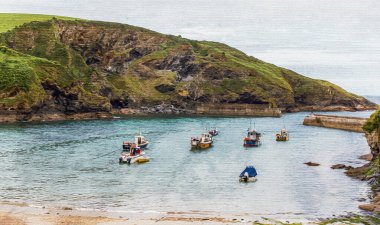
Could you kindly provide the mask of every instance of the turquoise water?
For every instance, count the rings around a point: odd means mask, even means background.
[[[364,182],[352,179],[344,175],[342,170],[332,170],[329,166],[339,163],[357,166],[365,162],[356,158],[370,151],[362,134],[331,129],[303,126],[302,121],[306,113],[285,114],[282,118],[201,117],[141,117],[122,119],[87,121],[40,123],[25,123],[0,126],[0,169],[1,173],[0,186],[0,201],[17,201],[42,206],[63,206],[120,211],[204,211],[229,214],[244,213],[263,215],[307,216],[312,218],[350,212],[358,212],[359,199],[367,196],[370,187]],[[122,141],[132,138],[140,129],[151,143],[146,152],[151,158],[151,162],[139,165],[118,165],[118,158]],[[221,133],[215,139],[215,147],[204,151],[190,151],[190,137],[204,132],[205,126],[217,126]],[[255,124],[257,130],[263,133],[263,143],[261,147],[245,149],[241,144],[250,121]],[[258,172],[258,182],[250,184],[238,183],[238,176],[247,164],[255,165]],[[280,143],[274,140],[276,132],[284,126],[290,131],[290,142]],[[308,167],[302,163],[309,161],[321,163],[321,167]],[[370,112],[337,113],[347,115],[368,116]]]

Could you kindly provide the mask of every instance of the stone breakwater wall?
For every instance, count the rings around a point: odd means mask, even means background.
[[[75,120],[98,119],[107,119],[112,118],[112,114],[105,112],[93,112],[81,113],[77,113],[70,115],[69,115],[62,113],[57,112],[55,113],[38,113],[34,114],[27,112],[2,111],[0,109],[0,123],[11,123],[27,121],[31,122],[32,121],[54,121],[71,120]]]
[[[307,116],[306,116],[303,123],[304,125],[315,126],[330,128],[338,129],[357,132],[364,132],[362,128],[365,123],[368,119],[368,118],[353,117],[339,116],[327,115],[311,114]]]
[[[267,117],[281,117],[282,113],[280,108],[272,108],[266,104],[202,104],[196,106],[195,112],[196,114],[213,115],[218,115],[241,116],[246,116]]]

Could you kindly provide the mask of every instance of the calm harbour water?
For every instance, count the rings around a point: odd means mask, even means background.
[[[225,214],[244,213],[263,215],[277,215],[317,217],[350,212],[358,212],[359,199],[368,195],[369,189],[367,183],[346,177],[342,170],[332,170],[329,166],[339,163],[357,166],[365,162],[356,158],[370,151],[362,134],[331,129],[303,126],[302,121],[306,113],[285,114],[282,118],[176,117],[172,118],[147,117],[93,121],[38,123],[25,123],[0,126],[0,169],[1,173],[0,186],[0,201],[14,201],[25,202],[35,205],[61,206],[65,205],[77,208],[85,208],[124,211],[206,211]],[[122,140],[131,139],[140,128],[151,143],[146,153],[151,157],[151,162],[139,165],[119,165],[118,161]],[[217,126],[222,133],[215,138],[215,144],[213,148],[203,151],[190,151],[189,138],[204,132],[205,126]],[[242,140],[251,120],[259,131],[263,133],[263,145],[258,148],[245,149],[242,145]],[[258,182],[250,184],[238,183],[238,176],[247,164],[254,164],[258,171]],[[275,133],[284,126],[290,131],[290,142],[279,143],[274,140]],[[370,112],[349,113],[343,112],[336,114],[345,115],[368,116]],[[308,167],[302,163],[312,161],[320,163],[320,167]]]

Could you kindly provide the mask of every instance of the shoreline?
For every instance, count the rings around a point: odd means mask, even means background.
[[[136,211],[129,212],[121,211],[113,211],[89,209],[75,209],[68,207],[60,207],[30,206],[24,203],[0,202],[0,225],[97,225],[172,225],[183,224],[200,225],[204,224],[209,225],[249,224],[258,225],[310,225],[363,224],[379,224],[380,218],[376,216],[367,214],[356,214],[348,212],[346,215],[333,215],[327,218],[320,217],[312,219],[308,215],[300,214],[292,214],[288,213],[276,215],[263,214],[241,213],[228,215],[228,214],[205,211],[175,212],[160,212],[148,211],[144,212]]]
[[[349,218],[357,215],[349,212],[347,215],[335,216],[331,218],[311,218],[307,215],[294,213],[295,214],[282,214],[276,215],[243,213],[233,214],[203,211],[177,212],[173,211],[167,212],[143,211],[112,211],[92,209],[77,209],[69,207],[57,207],[31,206],[26,203],[4,202],[0,202],[0,224],[3,225],[2,221],[13,222],[5,225],[54,225],[58,224],[63,225],[70,225],[74,224],[87,225],[124,225],[132,224],[136,225],[155,224],[161,225],[182,224],[190,224],[194,225],[203,224],[216,225],[239,224],[305,224],[316,225],[328,220],[334,220],[342,218]]]
[[[14,111],[0,110],[0,124],[11,124],[23,122],[47,122],[70,121],[95,120],[104,119],[112,119],[116,117],[129,117],[160,116],[164,117],[179,116],[201,116],[224,117],[268,117],[277,118],[282,116],[282,114],[304,112],[355,112],[375,110],[378,108],[376,107],[367,107],[358,109],[354,109],[340,106],[328,107],[299,108],[287,111],[281,109],[279,114],[274,114],[271,110],[267,115],[262,113],[254,114],[246,114],[230,112],[230,111],[226,113],[221,111],[220,114],[214,110],[209,113],[204,111],[200,112],[193,110],[177,110],[168,112],[162,111],[156,111],[141,109],[133,109],[129,108],[114,110],[107,112],[91,112],[67,114],[60,112],[48,113],[29,113]]]
[[[75,224],[93,224],[111,225],[128,224],[161,224],[165,225],[170,224],[186,224],[190,223],[195,225],[200,224],[207,224],[214,225],[244,223],[252,224],[266,221],[267,219],[266,215],[251,215],[244,213],[237,215],[226,215],[224,216],[218,213],[196,211],[184,212],[160,212],[148,211],[144,212],[138,211],[134,212],[98,210],[94,209],[76,209],[69,207],[56,207],[58,208],[48,207],[30,206],[25,203],[20,203],[2,202],[0,205],[0,218],[4,217],[8,217],[16,221],[16,220],[23,221],[20,225],[38,224],[47,224],[45,225],[55,224],[61,221],[69,221]],[[305,224],[316,224],[317,221],[312,221],[304,219],[296,219],[292,220],[287,216],[281,219],[277,218],[272,220],[284,222],[289,221]],[[35,223],[28,223],[28,221],[32,221]],[[67,224],[62,222],[58,224]]]

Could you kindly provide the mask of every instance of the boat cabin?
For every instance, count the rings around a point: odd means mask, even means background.
[[[136,146],[136,144],[132,144],[130,150],[130,156],[133,156],[141,154],[141,150],[140,147]]]
[[[142,144],[146,142],[144,136],[140,135],[139,136],[135,136],[135,143],[138,145]]]
[[[208,133],[204,133],[201,135],[200,142],[203,143],[212,142],[212,135]]]

